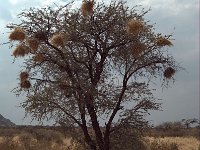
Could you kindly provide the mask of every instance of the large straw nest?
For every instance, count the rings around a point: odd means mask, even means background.
[[[162,37],[159,38],[157,38],[156,42],[157,46],[171,46],[174,44],[170,43],[172,42],[167,39]]]
[[[83,16],[91,15],[93,12],[94,2],[92,1],[84,1],[81,7],[81,9]]]
[[[69,87],[70,83],[68,80],[63,80],[59,81],[58,85],[61,90],[64,90]]]
[[[27,38],[27,43],[31,49],[31,50],[34,54],[37,50],[39,46],[39,41],[37,39],[33,38],[29,38],[28,40]]]
[[[21,80],[20,87],[22,88],[26,88],[27,89],[31,87],[31,85],[30,81],[26,80],[22,81]]]
[[[28,47],[23,44],[21,44],[17,45],[17,46],[13,52],[13,55],[16,57],[23,57],[30,52]]]
[[[40,54],[36,54],[33,58],[34,61],[37,62],[41,62],[45,60],[45,58],[44,54],[38,53]]]
[[[134,58],[136,58],[140,56],[147,48],[145,44],[139,43],[135,45],[132,50],[132,54]]]
[[[59,83],[59,85],[58,85],[61,90],[65,90],[69,85],[68,85],[64,83]]]
[[[9,36],[9,39],[12,40],[16,40],[23,41],[25,39],[26,35],[23,29],[19,27],[18,27],[14,29]]]
[[[66,37],[64,36],[67,36],[63,33],[57,33],[52,36],[51,41],[52,45],[56,46],[57,48],[59,46],[64,47],[64,41]]]
[[[127,24],[127,25],[126,29],[128,34],[130,34],[134,35],[139,33],[145,30],[145,26],[143,22],[138,20],[131,19]]]
[[[38,32],[34,34],[34,36],[37,40],[42,41],[46,41],[47,39],[47,33],[43,31],[38,31]]]
[[[165,69],[164,73],[164,77],[168,79],[170,79],[175,73],[176,72],[175,69],[171,68],[173,67],[169,67]]]
[[[21,72],[20,75],[20,80],[23,81],[24,81],[28,79],[29,75],[27,72]]]

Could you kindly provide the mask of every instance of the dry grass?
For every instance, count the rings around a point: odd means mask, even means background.
[[[80,136],[73,132],[69,131],[65,133],[61,130],[57,129],[58,130],[54,130],[47,128],[21,128],[17,129],[12,128],[14,129],[0,129],[0,150],[85,150],[84,146],[74,140],[72,137],[76,136]],[[175,137],[163,136],[165,137],[156,137],[148,136],[146,135],[145,137],[141,139],[146,147],[141,150],[199,150],[200,141],[198,139],[191,136]],[[134,146],[135,147],[136,146],[134,142],[129,139],[128,139]],[[118,140],[123,140],[120,135],[120,139]],[[122,144],[124,144],[123,141]]]
[[[163,144],[176,144],[178,146],[178,150],[199,150],[200,141],[196,138],[192,137],[165,137],[161,138],[149,137],[145,137],[146,142],[147,140],[148,145],[152,145],[152,143],[157,143],[158,146],[160,143],[161,147]]]
[[[50,150],[73,150],[82,149],[78,143],[74,143],[71,137],[69,137],[63,138],[62,143],[59,143],[54,140],[46,141],[42,140],[38,140],[32,136],[30,134],[27,138],[27,135],[16,135],[11,138],[7,139],[5,138],[7,137],[0,137],[0,149],[2,145],[6,143],[7,144],[11,146],[7,148],[7,150],[11,150],[13,146],[14,147],[18,149],[22,149],[22,150],[29,147],[32,150],[36,150],[39,148],[42,150],[46,149],[46,148]],[[178,150],[199,150],[200,141],[193,137],[165,137],[161,138],[149,137],[145,137],[144,140],[147,144],[146,145],[148,150]]]
[[[81,149],[76,146],[79,144],[73,143],[73,142],[71,138],[63,138],[63,143],[58,143],[55,141],[50,141],[38,140],[32,136],[27,138],[26,135],[24,138],[23,135],[15,135],[15,136],[10,138],[4,137],[0,137],[0,149],[9,150],[13,150],[14,147],[15,149],[16,150],[28,150],[26,149],[35,150],[39,150],[37,149],[46,150],[76,150],[78,149],[76,148]]]
[[[73,134],[73,132],[64,130],[66,131],[63,134],[63,129],[59,128],[58,129],[58,130],[53,129],[44,127],[38,128],[40,127],[27,127],[19,126],[21,127],[7,128],[0,128],[0,150],[84,150],[81,145],[72,138],[71,134]]]
[[[4,138],[2,137],[0,137],[0,144],[4,142]]]

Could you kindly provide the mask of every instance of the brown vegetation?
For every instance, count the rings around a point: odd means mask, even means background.
[[[93,9],[94,3],[93,1],[84,1],[81,7],[81,9],[83,16],[91,15],[93,13]]]
[[[135,35],[143,31],[144,31],[145,27],[144,23],[143,22],[138,20],[133,20],[133,19],[129,21],[127,25],[127,33],[130,34]]]
[[[147,142],[150,148],[150,150],[199,150],[199,145],[200,143],[198,139],[193,137],[161,137],[157,138],[153,137],[145,137],[145,139]]]
[[[30,75],[26,72],[21,72],[20,75],[20,80],[22,81],[27,80],[27,79],[29,76]]]
[[[30,81],[26,80],[22,80],[24,81],[21,81],[20,86],[22,88],[27,89],[31,87],[31,85]]]
[[[43,54],[39,53],[40,54],[36,54],[33,58],[34,61],[37,62],[41,62],[45,60],[45,56]]]
[[[16,27],[11,33],[9,36],[9,39],[12,40],[17,40],[21,41],[25,39],[26,36],[24,30],[22,28],[18,27]]]
[[[29,39],[27,39],[27,44],[28,44],[32,51],[31,52],[35,53],[37,50],[39,46],[39,41],[37,39],[33,38]]]
[[[157,44],[157,46],[172,46],[174,44],[170,43],[172,42],[167,39],[162,37],[161,37],[159,38],[158,38],[156,42]]]
[[[24,57],[27,53],[28,55],[29,51],[28,47],[22,44],[21,44],[17,45],[17,46],[13,52],[13,56],[18,57]]]
[[[75,134],[80,132],[72,130],[69,127],[68,129],[60,127],[44,127],[18,126],[16,127],[9,127],[11,128],[1,127],[0,130],[0,149],[5,150],[28,150],[26,149],[33,150],[39,150],[37,149],[46,150],[84,150],[86,149],[85,145],[81,141],[83,135]],[[136,136],[130,139],[126,139],[121,132],[120,133],[112,136],[116,139],[111,142],[116,144],[110,149],[116,150],[119,149],[130,150],[128,149],[135,150],[198,150],[200,142],[197,137],[191,135],[188,133],[195,133],[194,130],[197,131],[197,128],[192,128],[188,129],[185,129],[185,133],[181,136],[177,137],[167,136],[163,136],[163,134],[155,129],[150,131],[152,132],[151,136],[145,135],[141,138],[138,133],[134,132]],[[128,140],[130,144],[128,148],[123,146],[124,141]],[[64,130],[66,132],[63,132],[63,128]],[[120,140],[117,139],[120,138]]]
[[[164,77],[168,79],[170,79],[175,73],[176,72],[175,69],[171,68],[173,67],[168,67],[164,72]]]

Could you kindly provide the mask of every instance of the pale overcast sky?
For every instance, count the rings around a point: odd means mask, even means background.
[[[155,124],[167,121],[173,121],[180,120],[184,118],[188,119],[191,118],[199,118],[199,45],[199,0],[134,0],[127,0],[129,5],[141,4],[145,9],[151,8],[152,10],[145,16],[146,20],[150,20],[151,24],[156,23],[155,27],[157,32],[165,34],[173,33],[174,42],[174,46],[169,49],[169,51],[174,57],[180,65],[186,69],[186,71],[180,71],[175,76],[176,81],[167,89],[162,90],[161,84],[157,84],[156,88],[159,89],[155,92],[155,96],[162,99],[162,107],[163,111],[159,111],[153,112],[149,118]],[[18,107],[19,103],[23,101],[23,97],[16,98],[14,94],[10,91],[18,84],[17,77],[21,65],[20,60],[16,61],[13,65],[13,57],[11,57],[12,51],[8,47],[8,45],[1,45],[0,48],[0,114],[17,124],[30,124],[30,119],[23,120],[24,114],[24,110]],[[68,0],[0,0],[0,43],[8,42],[8,31],[5,27],[9,22],[18,22],[16,15],[21,12],[21,11],[30,7],[42,7],[51,5],[55,2],[57,4],[65,4]],[[80,6],[82,0],[75,0],[75,6]]]

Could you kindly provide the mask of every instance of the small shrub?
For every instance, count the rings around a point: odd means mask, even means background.
[[[111,136],[111,150],[123,150],[121,149],[130,150],[146,150],[147,148],[144,142],[143,142],[141,134],[137,130],[129,128],[122,128],[114,132]]]
[[[44,141],[55,142],[61,144],[63,144],[63,140],[64,136],[60,133],[61,132],[55,131],[44,129],[37,129],[35,133],[35,136],[38,141]]]

